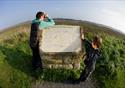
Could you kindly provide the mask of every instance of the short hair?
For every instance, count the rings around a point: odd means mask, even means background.
[[[39,18],[44,15],[44,12],[37,12],[36,17],[37,19],[41,19]]]
[[[102,38],[97,35],[93,37],[93,44],[95,45],[99,48],[101,46],[102,42]]]

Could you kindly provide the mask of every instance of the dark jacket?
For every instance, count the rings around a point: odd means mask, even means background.
[[[96,64],[96,61],[99,57],[100,59],[101,54],[101,50],[99,49],[95,49],[92,47],[92,43],[89,41],[85,39],[83,41],[85,47],[86,53],[86,57],[84,61],[85,64],[88,65]]]
[[[40,31],[39,26],[40,23],[39,22],[33,23],[31,25],[30,38],[30,43],[29,41],[30,47],[36,47],[36,46],[39,41],[39,36],[40,38],[39,31]]]

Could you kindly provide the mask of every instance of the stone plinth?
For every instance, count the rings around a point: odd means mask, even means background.
[[[81,54],[82,48],[82,43],[80,37],[80,26],[76,26],[62,25],[54,25],[56,26],[50,27],[48,28],[43,30],[42,34],[42,38],[40,39],[40,43],[39,48],[42,61],[44,67],[47,68],[79,68],[80,66],[80,59],[82,52]]]

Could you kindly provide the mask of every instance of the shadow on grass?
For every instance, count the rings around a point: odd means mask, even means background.
[[[34,71],[32,71],[31,64],[32,56],[30,54],[26,54],[26,53],[17,48],[15,48],[3,46],[0,45],[0,49],[5,56],[4,60],[5,59],[7,61],[9,65],[18,70],[25,73],[26,74],[28,75],[26,76],[37,77],[41,74],[38,75],[37,73],[36,76]]]
[[[72,77],[70,76],[75,77],[77,75],[78,71],[71,70],[61,69],[43,69],[43,73],[41,69],[37,69],[36,71],[32,71],[31,64],[32,56],[29,54],[28,54],[17,48],[8,47],[6,46],[1,46],[0,44],[0,49],[5,56],[5,58],[3,59],[7,60],[8,64],[14,68],[20,71],[25,73],[26,75],[31,77],[35,80],[39,80],[42,81],[42,80],[51,82],[55,82],[59,83],[59,82],[63,83],[67,83],[69,77]]]

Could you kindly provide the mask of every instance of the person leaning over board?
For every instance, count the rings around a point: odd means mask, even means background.
[[[79,79],[75,80],[73,80],[73,83],[80,83],[82,80],[84,83],[84,80],[85,82],[94,70],[95,69],[96,61],[100,58],[101,54],[101,48],[100,50],[102,42],[102,38],[98,36],[99,35],[94,36],[92,41],[90,41],[84,38],[84,35],[82,34],[81,38],[83,42],[85,49],[86,53],[85,57],[86,55],[85,60],[83,57],[84,61],[83,63],[85,64],[85,67],[82,71],[80,75]]]

